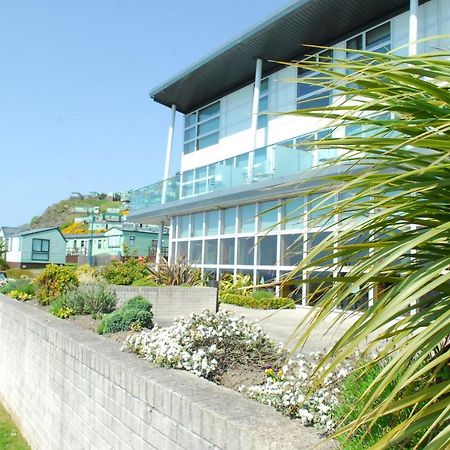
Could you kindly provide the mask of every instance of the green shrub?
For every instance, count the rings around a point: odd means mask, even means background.
[[[252,293],[253,287],[253,281],[251,276],[247,274],[242,274],[238,273],[235,275],[229,274],[225,274],[221,277],[220,286],[220,297],[224,300],[230,295],[248,296]]]
[[[134,258],[130,258],[124,262],[113,261],[104,267],[101,274],[105,280],[112,284],[119,285],[131,285],[135,281],[148,277],[149,271],[145,263]]]
[[[159,286],[157,283],[151,280],[147,279],[141,279],[133,281],[132,286],[148,286],[152,287]]]
[[[79,284],[93,284],[98,282],[100,278],[100,275],[98,270],[94,267],[89,266],[88,264],[84,264],[77,267],[75,271],[79,282]]]
[[[359,369],[345,378],[340,385],[340,402],[330,411],[336,423],[345,425],[356,418],[366,404],[364,397],[369,386],[377,377],[383,368],[383,364],[372,365],[368,370]],[[366,425],[361,425],[355,434],[351,436],[344,434],[337,439],[344,444],[343,449],[348,450],[358,450],[362,448],[368,448],[374,445],[396,426],[407,419],[412,409],[407,408],[378,418],[370,431]],[[426,448],[426,441],[415,447],[428,428],[418,430],[411,439],[391,445],[389,449],[398,450],[408,448]],[[377,400],[377,405],[390,395],[401,377],[400,371],[394,380],[389,383]],[[403,398],[412,393],[422,391],[426,386],[426,381],[422,378],[418,378],[412,391],[407,390],[396,396],[397,399]],[[450,377],[441,369],[442,381],[448,381]],[[438,430],[431,434],[436,436]]]
[[[56,306],[50,309],[51,312],[61,318],[60,310],[70,310],[73,314],[91,314],[94,318],[99,316],[102,313],[107,313],[113,310],[117,302],[117,297],[115,292],[111,291],[105,283],[99,283],[95,284],[84,284],[67,291],[53,301],[52,306],[56,301]]]
[[[0,293],[4,294],[8,294],[13,291],[17,291],[17,292],[29,295],[31,299],[35,294],[36,289],[35,285],[31,280],[27,279],[21,278],[22,279],[10,280],[4,285],[0,289]]]
[[[0,270],[4,270],[8,269],[8,265],[6,261],[2,258],[0,256]]]
[[[21,301],[26,301],[32,299],[32,297],[31,295],[24,292],[13,290],[14,291],[10,291],[8,295],[12,298]]]
[[[270,291],[262,290],[258,290],[252,293],[251,292],[251,296],[256,299],[263,299],[272,298],[274,297],[274,293]]]
[[[13,268],[5,271],[8,278],[17,279],[22,278],[26,278],[30,279],[34,278],[33,273],[28,270],[17,268]]]
[[[185,256],[178,258],[176,261],[169,263],[163,256],[157,268],[150,268],[150,273],[149,280],[158,285],[175,286],[198,286],[204,284],[201,273],[201,271],[192,267]]]
[[[51,314],[63,319],[66,319],[76,314],[76,311],[65,304],[63,297],[60,297],[53,300],[50,305],[50,310]]]
[[[245,307],[257,309],[295,309],[295,302],[291,298],[287,298],[270,296],[265,295],[260,297],[249,296],[245,296],[237,294],[232,294],[230,293],[220,299],[222,303],[232,304]]]
[[[137,331],[143,328],[153,328],[153,321],[152,304],[142,296],[136,296],[131,299],[120,308],[112,313],[103,318],[97,330],[99,334],[109,333],[113,333],[121,331]]]
[[[40,275],[36,278],[37,290],[37,294],[40,303],[44,305],[49,304],[52,300],[70,289],[72,289],[78,285],[78,280],[76,274],[71,268],[64,266],[60,266],[53,264],[49,264]]]

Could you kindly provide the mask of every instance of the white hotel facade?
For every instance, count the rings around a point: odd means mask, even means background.
[[[130,221],[170,226],[169,258],[187,255],[191,262],[218,280],[221,273],[249,273],[256,283],[277,279],[296,265],[308,251],[328,233],[333,232],[333,227],[318,233],[318,227],[311,228],[307,210],[304,218],[298,219],[305,203],[315,199],[306,198],[302,191],[313,182],[321,162],[336,156],[335,150],[314,150],[314,142],[328,125],[322,120],[291,115],[263,115],[264,112],[288,112],[315,104],[327,105],[332,101],[332,94],[294,80],[305,74],[292,67],[281,66],[271,61],[300,60],[315,52],[306,44],[334,47],[325,55],[341,59],[348,57],[345,49],[359,49],[384,52],[397,48],[399,54],[430,51],[439,48],[449,48],[449,41],[442,38],[414,45],[415,39],[450,34],[450,0],[431,0],[419,3],[415,0],[301,0],[293,3],[196,64],[152,91],[151,98],[172,110],[172,121],[169,126],[165,171],[161,182],[132,191]],[[184,114],[184,143],[180,174],[169,178],[175,114]],[[292,147],[295,142],[310,140],[309,149]],[[307,294],[305,285],[297,295],[304,303]],[[279,208],[273,208],[291,198],[296,199]],[[351,133],[355,130],[338,130],[334,133]],[[293,219],[281,225],[283,218]]]

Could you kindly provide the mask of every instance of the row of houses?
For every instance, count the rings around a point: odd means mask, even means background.
[[[10,268],[40,268],[50,263],[58,264],[75,263],[86,263],[91,254],[94,262],[105,263],[113,259],[120,259],[125,256],[138,256],[151,259],[156,255],[158,232],[136,229],[126,229],[112,228],[104,233],[92,234],[63,235],[58,227],[32,229],[25,227],[1,227],[0,232],[0,240],[4,242],[5,248],[4,258]],[[162,239],[167,249],[167,235]]]
[[[323,162],[338,155],[337,149],[316,149],[313,143],[325,133],[335,137],[352,135],[355,129],[326,129],[329,121],[290,114],[263,114],[269,112],[287,113],[307,107],[327,106],[337,101],[332,91],[303,82],[301,78],[315,74],[295,67],[279,65],[274,61],[290,61],[356,58],[358,50],[377,52],[394,51],[403,55],[449,48],[450,20],[450,0],[398,0],[357,1],[353,0],[297,0],[206,57],[155,88],[150,93],[151,99],[171,109],[165,169],[162,181],[134,190],[131,195],[129,221],[170,227],[169,254],[171,259],[184,255],[204,272],[217,279],[224,273],[248,273],[256,283],[278,280],[329,233],[334,233],[338,223],[322,231],[306,219],[314,205],[314,196],[308,197],[304,192],[314,180],[317,169]],[[173,134],[177,115],[183,115],[181,171],[170,178],[170,161],[173,148]],[[308,288],[306,284],[297,295],[306,304]],[[325,51],[308,45],[329,47]],[[432,38],[418,43],[415,39]],[[300,142],[309,146],[295,147]],[[307,279],[309,272],[300,275]]]

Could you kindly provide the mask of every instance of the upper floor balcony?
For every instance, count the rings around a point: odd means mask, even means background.
[[[225,194],[229,189],[250,186],[257,188],[258,184],[277,183],[281,178],[303,173],[329,159],[336,157],[336,149],[315,149],[314,141],[321,137],[316,133],[299,137],[284,142],[271,145],[206,166],[199,167],[133,191],[131,195],[131,213],[142,210],[170,204],[182,200],[192,199],[213,192],[220,194],[220,190]]]

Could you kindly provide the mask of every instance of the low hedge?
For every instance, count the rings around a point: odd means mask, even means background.
[[[222,303],[231,304],[256,309],[295,309],[296,305],[292,298],[277,297],[272,296],[270,297],[266,296],[262,297],[245,296],[237,294],[228,294],[225,299],[220,298]]]
[[[104,317],[98,327],[97,332],[100,334],[109,333],[113,333],[121,331],[138,331],[143,328],[153,328],[153,321],[152,304],[142,296],[136,296],[131,299],[120,308],[108,315]]]

